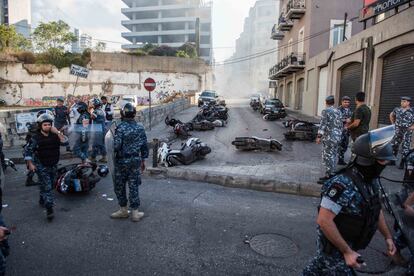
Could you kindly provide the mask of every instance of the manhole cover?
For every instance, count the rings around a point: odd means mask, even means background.
[[[277,257],[279,258],[284,257],[288,257],[294,255],[298,252],[298,248],[294,242],[289,238],[281,235],[275,234],[262,234],[253,237],[249,242],[251,249],[260,254],[267,257]]]
[[[390,270],[391,268],[391,259],[388,257],[381,251],[371,247],[367,247],[366,249],[358,252],[363,258],[365,260],[366,266],[363,266],[359,269],[356,270],[359,272],[369,274],[381,274],[386,272]]]

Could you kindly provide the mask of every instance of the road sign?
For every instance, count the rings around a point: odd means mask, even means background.
[[[89,73],[89,70],[87,68],[72,64],[70,68],[70,74],[74,75],[78,77],[87,78]]]
[[[147,91],[151,92],[156,88],[156,84],[155,80],[151,78],[147,78],[144,82],[144,86]]]

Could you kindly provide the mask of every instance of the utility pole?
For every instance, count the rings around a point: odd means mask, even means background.
[[[199,58],[200,54],[200,18],[197,18],[195,24],[195,39],[197,55]]]
[[[349,14],[345,13],[344,20],[343,29],[343,33],[342,42],[346,40],[347,40],[346,35],[347,23],[347,19],[348,15]]]

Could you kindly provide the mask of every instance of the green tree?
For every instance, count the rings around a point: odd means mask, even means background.
[[[74,34],[70,30],[70,26],[62,20],[57,21],[52,21],[47,23],[41,22],[36,28],[33,33],[33,40],[38,51],[43,52],[51,52],[53,55],[57,53],[63,54],[65,46],[69,45],[77,40]]]
[[[21,34],[16,32],[14,26],[12,26],[2,25],[4,24],[0,25],[0,51],[5,51],[6,49],[15,50],[29,50],[31,47],[31,42],[22,35]]]
[[[106,47],[106,43],[104,42],[98,42],[95,46],[94,50],[97,52],[101,52],[105,51]]]
[[[150,43],[146,43],[141,49],[145,52],[148,53],[155,49],[156,48],[158,47]]]
[[[178,51],[182,51],[186,53],[190,58],[195,58],[199,55],[197,55],[196,45],[194,43],[188,42],[182,45],[182,46],[178,48]]]
[[[185,51],[179,50],[178,50],[176,54],[176,57],[186,58],[190,58],[190,57]]]
[[[162,45],[154,49],[149,52],[149,55],[156,56],[176,56],[177,51],[170,47],[166,45]]]

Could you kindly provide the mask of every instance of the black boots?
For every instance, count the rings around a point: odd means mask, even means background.
[[[52,207],[50,207],[46,209],[47,220],[49,221],[53,220],[54,216],[54,212]]]

